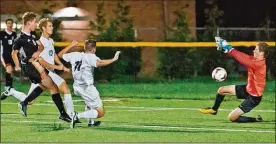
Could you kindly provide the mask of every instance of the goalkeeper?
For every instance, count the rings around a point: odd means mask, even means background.
[[[245,99],[240,105],[229,114],[229,119],[233,122],[245,123],[248,122],[258,122],[263,121],[262,117],[259,114],[256,118],[254,117],[247,117],[242,115],[249,112],[261,102],[266,82],[266,64],[265,60],[266,50],[268,48],[268,44],[261,42],[257,44],[253,52],[253,56],[248,55],[238,51],[228,44],[226,40],[219,38],[221,37],[216,37],[216,42],[218,49],[223,51],[229,55],[230,55],[240,63],[247,67],[248,71],[248,77],[246,85],[235,85],[223,86],[218,89],[218,93],[215,100],[213,107],[205,108],[200,109],[200,112],[204,114],[209,114],[216,115],[220,106],[226,95],[233,96],[237,96],[238,99]]]

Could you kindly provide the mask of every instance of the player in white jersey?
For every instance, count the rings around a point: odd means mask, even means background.
[[[72,67],[72,73],[74,81],[73,87],[76,95],[80,95],[83,98],[86,105],[88,109],[86,111],[79,113],[75,113],[71,123],[71,128],[75,127],[76,120],[77,122],[79,118],[85,118],[89,119],[92,123],[88,123],[88,127],[89,126],[93,125],[93,121],[95,126],[100,124],[99,120],[96,124],[96,121],[94,119],[103,117],[104,115],[104,111],[103,104],[100,98],[99,92],[98,91],[94,85],[94,69],[100,66],[105,66],[110,64],[116,61],[119,57],[120,52],[118,50],[116,53],[113,59],[102,60],[95,55],[96,49],[96,41],[92,40],[86,40],[84,44],[84,48],[85,52],[76,52],[66,53],[69,51],[71,47],[68,47],[59,52],[58,56],[66,61],[71,63]]]
[[[39,58],[39,63],[49,71],[49,73],[48,74],[55,84],[57,85],[60,92],[64,93],[64,98],[66,110],[68,114],[72,117],[74,110],[72,98],[70,90],[68,86],[63,78],[56,74],[54,70],[62,70],[66,72],[70,72],[70,69],[66,68],[62,63],[55,52],[54,46],[54,42],[52,38],[50,38],[53,32],[53,25],[51,19],[47,18],[44,18],[39,21],[39,27],[42,32],[42,34],[39,40],[40,44],[44,47],[43,51],[40,53]],[[75,40],[69,47],[73,47],[78,44]]]

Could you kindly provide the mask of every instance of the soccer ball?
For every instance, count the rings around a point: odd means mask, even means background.
[[[225,80],[227,76],[227,73],[225,69],[221,67],[218,67],[214,69],[212,73],[212,78],[218,82],[221,82]]]

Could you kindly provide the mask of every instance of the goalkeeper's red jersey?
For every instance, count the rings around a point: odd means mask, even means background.
[[[247,79],[248,85],[247,83],[246,89],[248,93],[254,96],[262,96],[263,94],[266,82],[266,66],[265,59],[263,60],[255,60],[253,56],[248,56],[250,55],[245,54],[234,49],[227,53],[236,59],[239,62],[247,67],[248,71],[248,81]]]

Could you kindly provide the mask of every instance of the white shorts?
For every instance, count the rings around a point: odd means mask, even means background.
[[[73,86],[74,90],[74,93],[77,95],[81,96],[83,99],[86,105],[92,109],[96,109],[104,106],[103,105],[103,104],[98,91],[94,85],[89,85],[91,86],[80,87],[82,86]]]
[[[59,87],[65,80],[61,77],[55,73],[50,71],[49,72],[48,74],[55,84]]]

